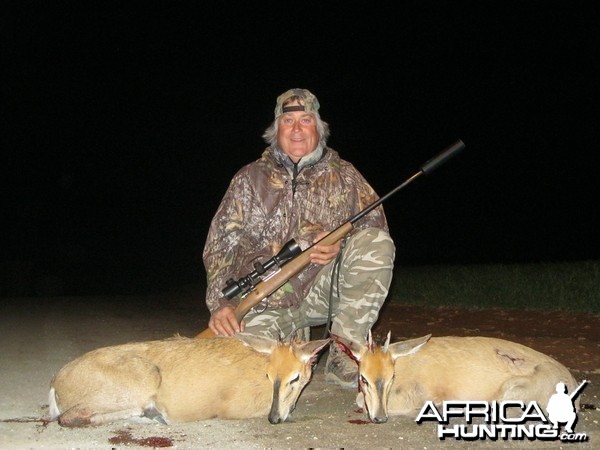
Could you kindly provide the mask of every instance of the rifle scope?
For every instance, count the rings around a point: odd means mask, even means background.
[[[263,274],[268,270],[275,265],[280,267],[291,259],[303,252],[294,238],[286,243],[278,253],[262,265],[259,261],[254,263],[254,271],[239,279],[237,281],[232,278],[226,281],[226,286],[222,291],[226,298],[231,299],[240,293],[255,285],[256,281],[260,281],[259,276]]]

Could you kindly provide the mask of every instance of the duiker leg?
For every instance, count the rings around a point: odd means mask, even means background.
[[[565,384],[571,393],[577,386],[575,379],[561,367],[551,362],[545,362],[537,364],[531,373],[523,376],[515,376],[510,378],[501,385],[498,401],[521,400],[525,402],[536,401],[539,406],[546,409],[550,397],[555,391],[557,383],[561,382]],[[579,407],[578,398],[574,403],[575,407]]]
[[[115,420],[145,416],[146,412],[156,420],[161,421],[152,401],[162,380],[158,367],[144,358],[114,350],[109,348],[87,354],[64,367],[56,376],[52,383],[51,394],[55,396],[54,414],[59,413],[58,420],[60,425],[70,427],[97,425]]]

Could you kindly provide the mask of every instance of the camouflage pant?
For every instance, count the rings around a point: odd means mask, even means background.
[[[332,300],[332,318],[331,333],[364,343],[368,332],[377,319],[388,292],[392,277],[395,249],[393,241],[387,232],[374,228],[368,228],[351,235],[347,240],[342,252],[339,270],[339,283],[340,295],[338,296],[335,279]],[[246,332],[274,337],[289,336],[293,331],[328,323],[330,289],[334,262],[324,266],[318,274],[314,284],[309,293],[298,307],[268,310],[258,313],[252,309],[245,317]]]

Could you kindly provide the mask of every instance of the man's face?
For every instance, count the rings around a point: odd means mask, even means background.
[[[316,148],[319,142],[319,136],[317,130],[317,125],[315,117],[311,114],[301,111],[293,111],[282,114],[278,119],[279,123],[278,134],[277,138],[279,147],[296,163],[303,157],[313,152]],[[298,104],[294,102],[289,106]]]

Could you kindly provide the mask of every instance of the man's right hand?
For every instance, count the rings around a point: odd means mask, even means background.
[[[244,321],[238,323],[235,313],[235,308],[232,306],[225,306],[212,313],[208,326],[216,336],[231,336],[236,333],[244,331],[245,324]]]

